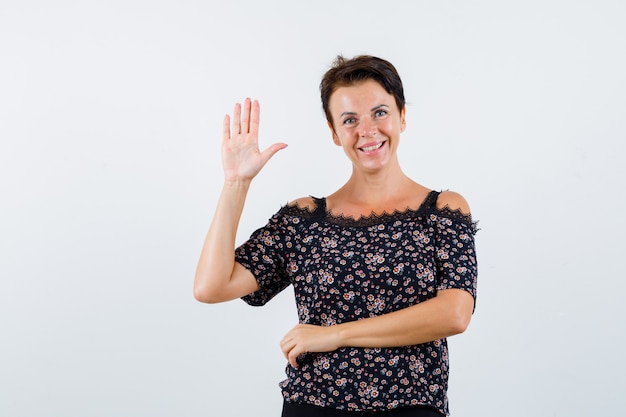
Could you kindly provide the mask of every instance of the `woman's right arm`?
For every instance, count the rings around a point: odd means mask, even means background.
[[[196,271],[194,283],[194,297],[200,302],[213,303],[226,301],[241,297],[259,289],[258,284],[252,273],[235,261],[235,241],[240,218],[251,181],[274,154],[288,145],[277,142],[261,152],[258,147],[258,134],[260,109],[259,102],[246,99],[242,108],[239,103],[235,105],[231,130],[231,121],[228,115],[224,118],[222,149],[222,158],[225,176],[225,180],[211,224],[204,243]]]

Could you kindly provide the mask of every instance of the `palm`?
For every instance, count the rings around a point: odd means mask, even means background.
[[[226,116],[224,120],[222,154],[223,166],[226,180],[232,181],[241,180],[250,180],[255,177],[267,162],[277,151],[287,146],[282,143],[276,143],[261,152],[258,146],[258,138],[260,107],[258,102],[246,99],[243,107],[239,104],[235,105],[232,121],[232,130],[230,117]]]

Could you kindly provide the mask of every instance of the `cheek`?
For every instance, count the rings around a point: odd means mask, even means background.
[[[389,133],[393,132],[395,129],[394,123],[390,120],[386,120],[378,124],[378,130],[382,132]]]
[[[337,130],[336,133],[333,130],[332,136],[333,142],[338,146],[343,146],[349,138],[347,135],[350,133],[345,131],[339,130]]]
[[[403,132],[405,127],[404,123],[401,122],[403,121],[395,120],[387,120],[384,125],[380,126],[380,130],[385,130],[383,131],[391,133],[394,132]]]
[[[336,130],[337,133],[333,133],[333,139],[336,145],[342,146],[345,144],[358,139],[358,131],[353,128],[345,128]]]
[[[329,121],[327,124],[331,134],[331,137],[333,141],[336,145],[340,145],[340,140],[333,125]]]

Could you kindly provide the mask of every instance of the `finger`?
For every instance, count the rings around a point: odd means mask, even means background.
[[[288,360],[292,367],[297,368],[298,368],[299,363],[298,365],[297,359],[301,353],[299,349],[295,348],[289,352]]]
[[[258,135],[260,118],[260,105],[258,101],[254,100],[252,103],[250,122],[250,133],[257,135]]]
[[[286,360],[289,360],[289,354],[291,351],[293,347],[294,346],[289,346],[291,347],[286,347],[282,349],[283,355],[284,356]]]
[[[295,343],[292,339],[282,338],[284,339],[280,342],[280,346],[283,353],[283,354],[287,360],[288,359],[288,355],[295,345]]]
[[[287,147],[288,145],[284,143],[276,143],[271,145],[263,151],[261,153],[262,160],[263,160],[265,164],[267,161],[279,151]]]
[[[250,125],[251,100],[247,97],[244,102],[244,106],[242,115],[241,128],[241,133],[245,133],[243,134],[249,133]]]
[[[241,107],[240,103],[237,103],[234,108],[233,112],[232,125],[232,131],[233,135],[236,135],[241,133],[241,126],[240,122],[241,118]]]
[[[227,115],[224,117],[223,126],[223,141],[228,141],[230,138],[230,117],[231,116]]]

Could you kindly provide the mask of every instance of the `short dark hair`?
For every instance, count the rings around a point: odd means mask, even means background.
[[[396,68],[389,62],[380,58],[368,55],[361,55],[348,59],[338,55],[331,66],[324,75],[320,84],[320,90],[323,110],[329,123],[334,127],[329,108],[329,103],[330,97],[338,88],[353,85],[366,80],[373,80],[377,82],[390,94],[394,96],[398,108],[401,112],[405,106],[405,100],[402,82]]]

